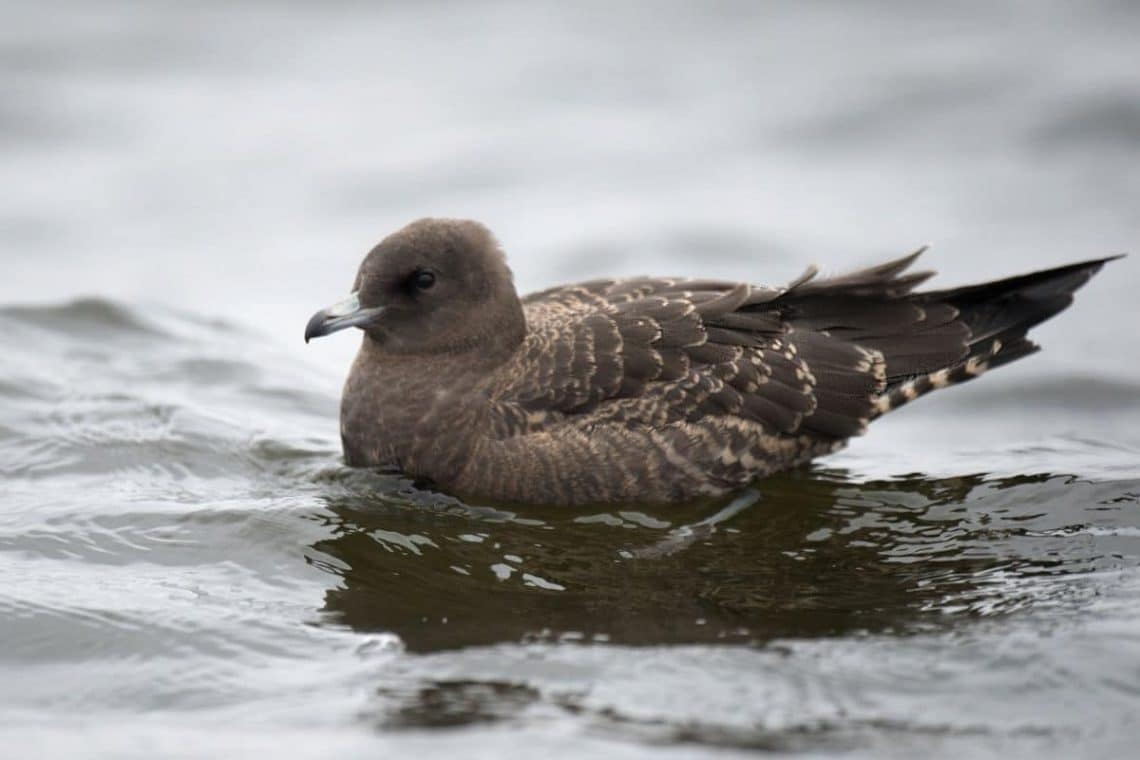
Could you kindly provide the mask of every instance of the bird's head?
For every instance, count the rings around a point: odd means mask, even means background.
[[[499,246],[487,228],[475,221],[427,218],[416,221],[383,239],[364,258],[349,297],[313,315],[305,328],[305,341],[351,327],[359,327],[386,352],[404,354],[437,354],[518,346],[525,332],[525,323],[511,274]]]

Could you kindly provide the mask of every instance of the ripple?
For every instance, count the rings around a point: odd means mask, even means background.
[[[472,722],[519,720],[519,715],[561,716],[592,731],[657,743],[694,742],[706,745],[788,752],[822,752],[929,747],[930,740],[961,747],[1025,746],[1024,739],[1048,743],[1077,741],[1089,731],[1107,729],[1128,715],[1132,698],[1121,702],[1118,679],[1111,678],[1113,656],[1095,655],[1091,669],[1082,665],[1092,646],[1082,642],[1088,630],[1084,625],[1052,632],[1064,645],[1045,651],[1030,626],[1016,626],[996,640],[984,628],[964,633],[939,633],[900,638],[871,636],[844,640],[781,641],[760,649],[689,647],[678,649],[546,644],[484,648],[475,653],[441,653],[416,660],[391,662],[384,667],[372,708],[383,725],[428,727],[431,717],[424,708],[434,704],[455,725],[468,716]],[[1068,698],[1075,687],[1098,711],[1094,719],[1072,713]],[[974,680],[978,667],[1001,676],[1000,682]],[[1140,643],[1136,635],[1120,643],[1123,651],[1134,652]],[[1132,592],[1115,598],[1114,605],[1127,604]],[[1033,692],[1032,704],[1018,697]]]
[[[0,417],[0,450],[6,475],[61,487],[70,479],[93,482],[112,474],[120,476],[115,496],[160,496],[163,489],[182,499],[187,481],[247,477],[253,480],[290,476],[315,469],[340,448],[335,437],[335,399],[303,387],[281,384],[294,376],[293,364],[259,344],[259,339],[209,320],[192,319],[170,312],[139,309],[104,300],[90,299],[57,306],[0,309],[0,318],[52,331],[47,337],[27,334],[18,343],[21,352],[0,374],[0,389],[11,403]],[[125,351],[116,341],[144,337]]]
[[[122,333],[160,337],[167,334],[126,305],[103,298],[89,297],[74,300],[63,304],[30,306],[0,306],[0,318],[6,318],[80,338],[96,336],[104,338]]]

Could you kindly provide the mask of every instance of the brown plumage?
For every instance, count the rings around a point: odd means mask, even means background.
[[[340,429],[348,465],[393,466],[455,494],[476,500],[553,504],[672,502],[729,492],[756,478],[836,450],[882,414],[933,389],[961,382],[1038,350],[1026,331],[1069,306],[1073,295],[1108,259],[1092,261],[971,287],[915,293],[932,272],[908,272],[919,253],[844,276],[820,280],[813,269],[785,288],[772,288],[712,280],[645,278],[602,280],[558,287],[518,299],[502,253],[488,231],[474,221],[423,219],[384,239],[363,260],[351,298],[311,318],[305,340],[349,326],[363,328],[363,344],[345,384]]]

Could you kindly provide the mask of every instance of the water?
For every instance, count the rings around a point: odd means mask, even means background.
[[[499,233],[524,291],[564,280],[633,272],[706,274],[780,283],[814,260],[840,270],[933,241],[927,260],[949,284],[1131,249],[1140,237],[1140,79],[1134,59],[1140,16],[1130,3],[970,3],[938,8],[885,1],[868,4],[507,4],[7,4],[0,40],[0,263],[0,745],[6,756],[372,756],[384,752],[450,756],[702,756],[756,752],[859,756],[1120,756],[1140,738],[1140,389],[1136,259],[1116,263],[1080,293],[1075,307],[1036,332],[1046,352],[891,415],[844,453],[763,483],[742,501],[650,510],[501,510],[416,491],[399,478],[343,468],[337,438],[337,393],[356,341],[344,335],[305,347],[299,338],[308,314],[345,293],[360,255],[383,233],[423,213],[477,216]]]

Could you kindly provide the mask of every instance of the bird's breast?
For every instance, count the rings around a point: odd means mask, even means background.
[[[472,381],[454,367],[439,366],[439,362],[408,357],[375,357],[362,350],[346,380],[341,405],[341,435],[346,461],[351,466],[394,466],[411,475],[445,483],[463,464],[462,453],[471,449],[470,440],[478,436],[486,406],[472,390]]]

